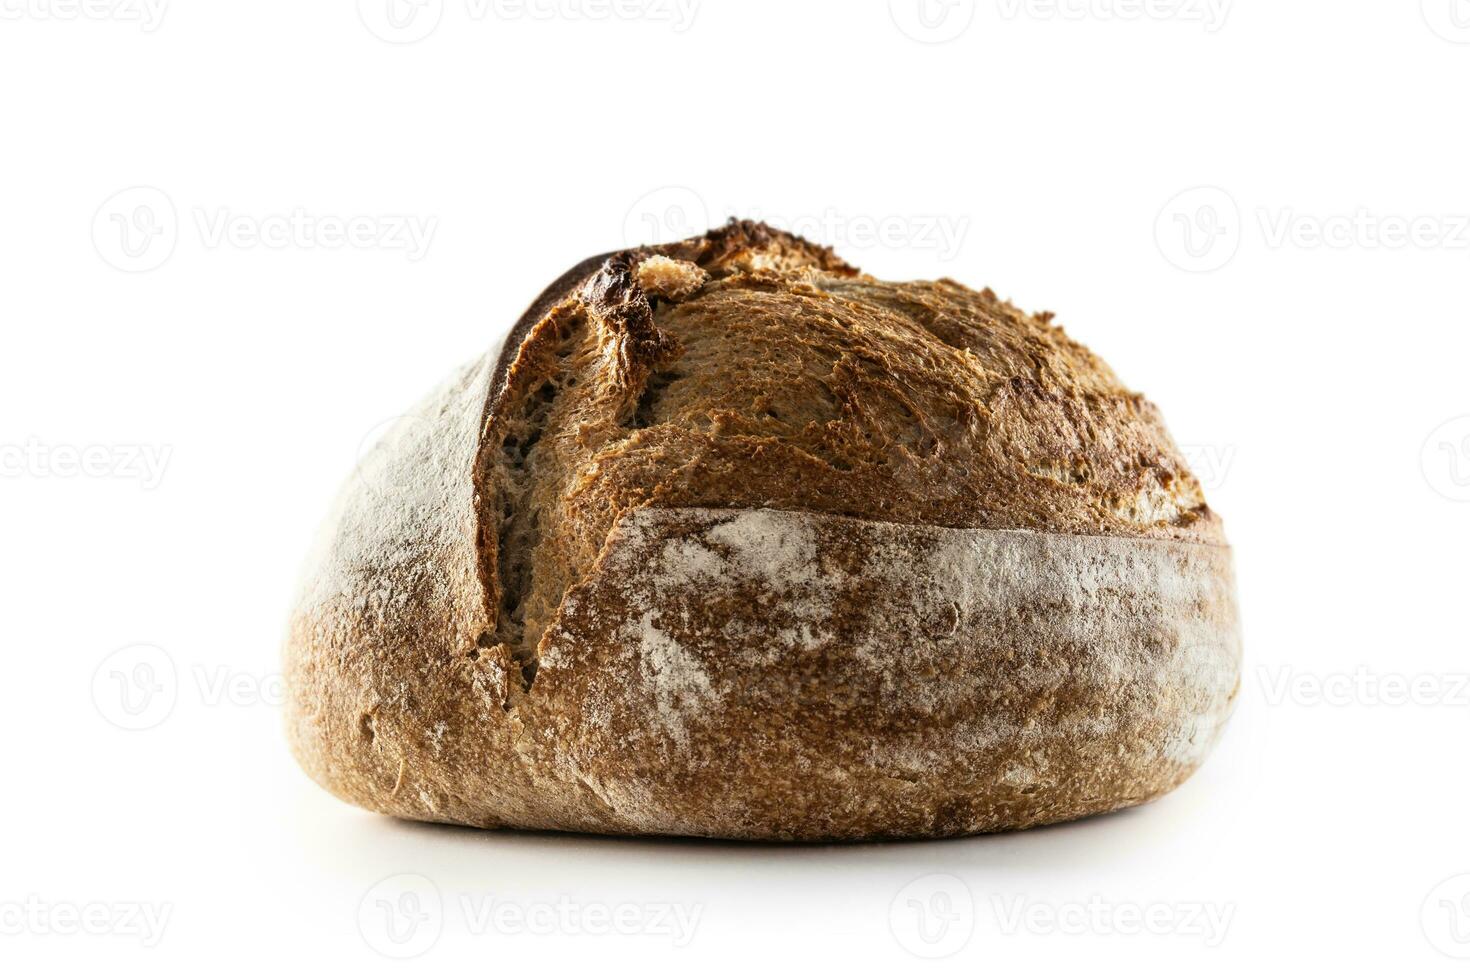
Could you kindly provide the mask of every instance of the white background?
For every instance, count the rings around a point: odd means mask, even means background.
[[[1470,2],[1420,0],[1133,0],[780,2],[668,1],[529,0],[531,7],[431,0],[395,29],[377,0],[355,3],[0,0],[0,602],[4,602],[0,832],[0,969],[10,976],[407,975],[855,975],[1237,977],[1246,969],[1463,977],[1470,946],[1470,869],[1465,562],[1470,491],[1470,225],[1467,180]],[[545,282],[585,255],[722,221],[730,214],[768,218],[831,243],[883,278],[952,277],[1048,310],[1163,408],[1235,543],[1247,645],[1243,696],[1226,738],[1196,778],[1164,801],[1121,815],[1027,833],[936,843],[793,848],[472,832],[394,822],[339,804],[298,772],[281,738],[277,658],[283,621],[306,545],[365,441],[461,362],[491,346]],[[410,912],[421,899],[417,932],[386,932],[385,907]],[[642,933],[595,935],[599,909]]]

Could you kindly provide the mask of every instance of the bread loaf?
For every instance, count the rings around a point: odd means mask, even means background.
[[[538,297],[501,348],[459,371],[365,459],[330,517],[291,619],[285,655],[290,742],[307,773],[345,801],[400,817],[486,827],[810,841],[949,836],[1046,824],[1142,803],[1172,790],[1199,766],[1227,719],[1239,684],[1239,646],[1230,557],[1219,523],[1151,405],[1051,321],[950,281],[890,283],[861,274],[826,249],[758,224],[735,222],[693,240],[602,255],[576,266]]]

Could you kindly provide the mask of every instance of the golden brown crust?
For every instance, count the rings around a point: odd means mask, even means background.
[[[594,561],[617,518],[638,507],[776,507],[913,524],[1131,536],[1220,543],[1220,527],[1151,402],[1122,387],[1109,368],[1043,315],[1030,318],[986,290],[978,293],[952,282],[886,283],[862,275],[826,250],[760,225],[735,222],[704,238],[610,255],[518,334],[485,435],[487,578],[503,609],[498,636],[533,675],[536,642],[549,626],[564,593]],[[637,270],[652,256],[696,266],[704,280],[675,299],[645,291]]]
[[[1168,790],[1199,763],[1196,754],[1165,759],[1189,724],[1196,748],[1212,741],[1233,697],[1234,609],[1222,532],[1152,406],[1050,321],[951,282],[886,283],[861,274],[825,249],[757,224],[737,222],[693,240],[599,256],[572,268],[535,301],[502,347],[420,407],[414,437],[379,454],[398,475],[391,495],[350,486],[293,619],[286,653],[293,746],[306,769],[329,789],[361,805],[399,815],[469,824],[793,839],[953,834],[1046,822],[1130,804]],[[809,559],[851,585],[824,614],[760,580],[647,579],[681,549],[703,547],[752,513],[809,541]],[[682,740],[658,735],[659,690],[635,682],[677,649],[700,660],[708,727]],[[1148,698],[1137,679],[1111,678],[1088,688],[1023,684],[1015,657],[1028,643],[1037,666],[1114,664],[1125,646],[1151,662]],[[1009,710],[1054,705],[1115,722],[1096,745],[1019,736]],[[968,581],[922,595],[905,591],[929,560],[966,552],[955,574],[1006,585],[1012,606],[966,620]],[[901,742],[935,761],[928,774],[912,780],[862,766]],[[870,556],[886,548],[911,570],[891,577],[877,603],[888,620],[857,615],[881,571]],[[733,636],[727,631],[745,606],[786,618],[786,633]],[[1000,759],[1039,774],[1028,799],[1010,805]],[[906,607],[943,619],[954,606],[953,634],[906,628]],[[1060,580],[1108,574],[1118,579],[1105,594],[1075,597]],[[1196,675],[1174,643],[1191,629],[1212,668]],[[759,710],[767,724],[757,742],[718,734]],[[877,643],[884,652],[855,675],[848,657]],[[1114,624],[1090,645],[1073,634],[1101,618]],[[742,657],[763,664],[760,683],[740,684]],[[598,724],[597,705],[616,716],[620,742]],[[981,692],[1010,684],[1016,698],[998,705]],[[914,720],[901,740],[888,711]]]

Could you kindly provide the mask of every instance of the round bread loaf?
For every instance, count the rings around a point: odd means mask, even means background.
[[[307,773],[342,799],[399,817],[486,827],[810,841],[949,836],[1047,824],[1143,803],[1175,788],[1201,763],[1228,717],[1239,683],[1239,646],[1230,557],[1219,523],[1151,405],[1051,321],[950,281],[889,283],[861,274],[823,248],[755,223],[735,222],[697,239],[600,256],[578,265],[541,294],[500,349],[456,373],[365,457],[328,522],[291,620],[285,656],[290,742]]]

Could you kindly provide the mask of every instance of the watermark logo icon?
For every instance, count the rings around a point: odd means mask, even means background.
[[[702,234],[710,228],[709,210],[703,198],[693,189],[682,186],[665,186],[649,192],[638,199],[628,211],[624,219],[623,237],[626,247],[673,242]]]
[[[1425,21],[1434,33],[1448,41],[1459,44],[1470,44],[1470,0],[1421,0],[1421,10]]]
[[[1430,891],[1421,908],[1421,925],[1427,940],[1437,951],[1451,958],[1470,959],[1470,874],[1460,874],[1447,879]]]
[[[900,946],[913,955],[927,959],[945,958],[958,952],[971,940],[975,927],[975,909],[973,896],[966,884],[954,875],[932,874],[915,879],[898,892],[890,904],[889,915],[890,930]]]
[[[1421,450],[1421,470],[1430,487],[1445,498],[1460,502],[1470,501],[1470,416],[1460,416],[1443,423],[1430,433]]]
[[[124,730],[139,731],[155,727],[168,718],[177,703],[179,686],[177,669],[171,656],[159,647],[149,644],[136,644],[115,651],[104,659],[95,671],[92,680],[92,699],[98,711],[107,721]]]
[[[400,213],[317,214],[299,206],[284,212],[248,214],[228,208],[186,207],[184,221],[169,194],[155,187],[133,187],[113,195],[96,211],[91,235],[99,255],[116,268],[129,272],[145,272],[158,268],[170,258],[192,222],[201,247],[211,251],[225,249],[372,250],[399,252],[412,262],[426,257],[438,228],[438,217]]]
[[[1176,195],[1159,212],[1155,225],[1155,239],[1160,252],[1174,266],[1186,272],[1210,272],[1220,269],[1231,261],[1239,248],[1242,232],[1239,208],[1231,195],[1218,187],[1203,186],[1186,190]]]
[[[365,893],[359,904],[357,917],[359,931],[366,943],[381,955],[396,959],[406,959],[420,956],[434,946],[443,931],[444,918],[442,897],[436,885],[427,877],[417,874],[398,874],[382,879]]]
[[[118,192],[104,202],[93,217],[92,238],[99,255],[113,267],[125,272],[144,272],[158,268],[172,256],[178,237],[178,217],[173,202],[166,193],[154,187],[136,186]]]
[[[433,430],[428,421],[415,414],[391,417],[379,423],[365,434],[357,449],[356,476],[371,493],[383,499],[391,500],[400,497],[404,491],[416,486],[422,477],[415,469],[414,463],[419,454],[431,446]]]
[[[976,11],[976,0],[889,0],[890,17],[901,32],[913,40],[927,44],[938,44],[954,40],[967,31],[973,21]]]
[[[434,32],[442,19],[444,8],[443,0],[357,0],[359,19],[374,36],[388,43],[407,44],[422,40]]]

